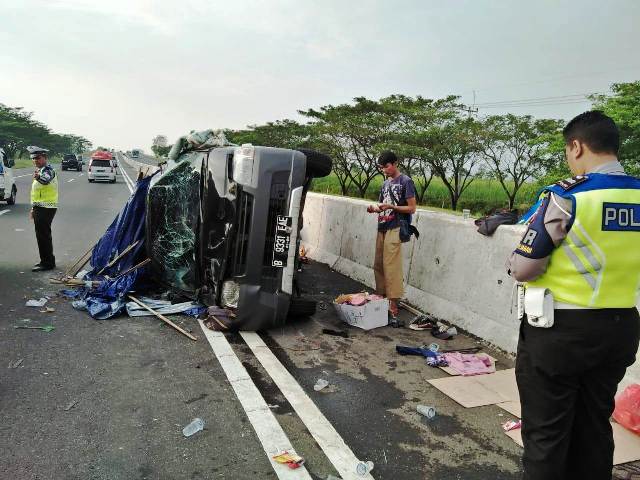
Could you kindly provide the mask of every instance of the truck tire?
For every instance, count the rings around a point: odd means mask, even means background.
[[[317,302],[315,301],[297,297],[292,297],[291,299],[288,316],[291,318],[306,317],[310,316],[316,313],[316,308]]]
[[[309,176],[316,178],[325,177],[331,173],[332,167],[332,160],[328,155],[309,149],[298,149],[306,156],[307,162],[307,172]]]
[[[10,205],[14,205],[16,201],[17,189],[14,184],[12,189],[10,197],[7,200],[7,204]]]

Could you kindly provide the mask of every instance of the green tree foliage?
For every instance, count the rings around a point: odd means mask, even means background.
[[[556,120],[540,119],[536,120],[529,116],[519,116],[509,114],[491,116],[485,119],[482,126],[480,148],[484,159],[493,177],[497,179],[508,198],[508,208],[513,209],[516,196],[523,184],[531,179],[540,177],[549,167],[553,167],[557,160],[558,141],[561,137],[559,133],[563,122]]]
[[[391,138],[392,128],[388,115],[381,103],[362,97],[354,98],[354,104],[326,105],[317,110],[313,109],[298,112],[311,121],[313,143],[322,148],[334,158],[334,172],[340,183],[342,192],[346,195],[352,187],[360,197],[364,197],[371,182],[379,173],[376,157]]]
[[[171,149],[173,145],[159,146],[161,145],[153,145],[152,144],[151,149],[155,156],[159,158],[163,157],[167,157],[167,156]]]
[[[615,120],[620,130],[621,136],[621,146],[619,154],[619,158],[629,172],[640,176],[640,81],[627,83],[617,83],[612,85],[610,95],[594,95],[590,97],[594,104],[594,108],[601,110]]]
[[[230,142],[240,145],[249,143],[255,145],[295,149],[307,147],[311,146],[312,141],[311,137],[312,133],[308,125],[301,124],[292,120],[285,119],[273,122],[269,122],[264,125],[253,125],[243,130],[225,130],[225,135]]]
[[[20,107],[10,107],[0,103],[0,145],[10,157],[15,157],[24,152],[27,146],[36,145],[49,149],[51,155],[66,153],[80,153],[91,148],[91,142],[84,137],[68,134],[64,135],[53,133],[45,124],[33,119],[33,112],[26,112]]]

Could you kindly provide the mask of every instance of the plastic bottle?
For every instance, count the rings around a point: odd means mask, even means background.
[[[314,390],[316,391],[320,391],[329,385],[329,383],[327,380],[323,379],[318,379],[315,385],[314,386]]]
[[[203,430],[205,423],[201,418],[196,418],[182,430],[185,437],[189,437],[202,430]]]
[[[434,407],[423,405],[418,405],[417,407],[417,411],[428,419],[433,419],[436,415],[436,411]]]
[[[357,464],[356,469],[357,474],[361,476],[365,476],[366,475],[373,470],[374,466],[374,463],[370,461],[366,461],[368,462],[361,462]]]

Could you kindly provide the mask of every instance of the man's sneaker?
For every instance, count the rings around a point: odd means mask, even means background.
[[[424,315],[419,315],[412,320],[409,325],[409,328],[415,330],[430,330],[436,325],[436,321],[430,315],[422,314]]]

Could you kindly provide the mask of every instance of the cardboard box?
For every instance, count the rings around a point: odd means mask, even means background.
[[[354,306],[347,304],[339,304],[333,303],[341,319],[350,325],[367,330],[389,325],[388,324],[388,318],[389,302],[386,298],[369,302],[361,306]]]

